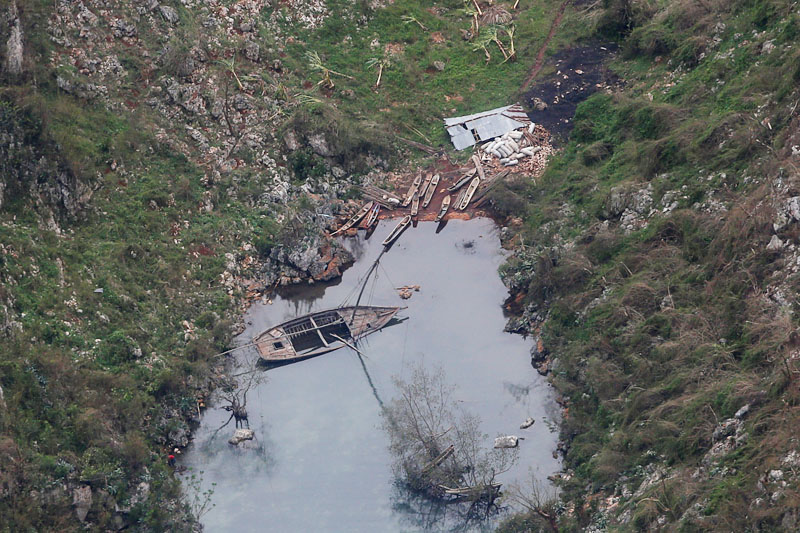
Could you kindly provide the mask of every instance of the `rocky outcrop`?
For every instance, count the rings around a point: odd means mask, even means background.
[[[0,209],[11,198],[30,200],[38,208],[48,210],[58,217],[74,218],[88,202],[93,192],[93,186],[79,179],[41,137],[41,130],[34,120],[24,112],[0,101]]]
[[[5,59],[3,67],[6,73],[12,76],[19,76],[23,70],[23,34],[21,21],[17,9],[16,2],[12,2],[9,7],[7,19],[10,32],[8,39],[6,43]]]
[[[75,509],[76,515],[79,521],[84,522],[91,507],[93,499],[91,486],[83,485],[74,489],[73,490],[73,505]]]

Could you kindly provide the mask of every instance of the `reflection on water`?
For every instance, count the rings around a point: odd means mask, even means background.
[[[265,381],[249,390],[247,408],[255,439],[234,447],[227,443],[234,430],[232,423],[217,432],[231,415],[219,405],[208,408],[181,465],[204,472],[201,491],[214,486],[214,508],[201,518],[208,532],[225,531],[471,531],[490,530],[504,510],[444,505],[408,494],[394,484],[387,436],[381,426],[381,404],[395,397],[392,375],[407,376],[411,365],[443,366],[449,382],[457,385],[457,398],[482,420],[481,430],[492,439],[499,434],[523,436],[519,465],[499,478],[505,485],[527,477],[530,468],[541,481],[559,468],[552,455],[557,439],[544,420],[558,420],[558,410],[548,385],[530,366],[530,343],[519,336],[505,333],[502,304],[508,294],[495,271],[504,260],[494,226],[489,220],[450,221],[445,228],[427,222],[407,230],[383,258],[375,281],[367,286],[362,303],[377,305],[405,305],[407,321],[365,338],[359,346],[366,356],[344,349],[306,361],[269,370]],[[271,304],[255,304],[247,314],[248,328],[237,340],[243,345],[269,326],[309,312],[338,306],[358,288],[358,282],[382,249],[381,243],[398,221],[382,221],[369,240],[349,238],[344,241],[357,260],[337,284],[304,286],[281,292]],[[410,300],[399,300],[394,287],[421,284]],[[244,349],[236,354],[242,367],[248,367],[256,358],[254,351]],[[530,416],[537,420],[533,427],[521,431],[518,426]]]
[[[430,531],[454,533],[467,532],[490,532],[496,524],[493,520],[502,514],[507,509],[494,503],[488,503],[483,500],[477,501],[470,505],[455,501],[447,502],[432,499],[418,493],[407,490],[402,483],[394,483],[392,488],[391,499],[393,511],[401,517],[400,522],[404,531]]]

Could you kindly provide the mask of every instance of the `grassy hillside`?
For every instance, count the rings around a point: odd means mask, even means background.
[[[420,154],[406,151],[401,137],[437,147],[448,145],[441,118],[516,101],[560,5],[542,0],[480,4],[485,13],[460,0],[379,2],[287,1],[132,2],[121,0],[61,3],[16,1],[24,42],[23,72],[0,79],[0,464],[0,530],[75,530],[88,526],[94,529],[191,530],[200,502],[186,502],[165,461],[165,449],[184,442],[199,401],[220,378],[222,361],[212,355],[225,348],[246,288],[304,275],[276,258],[275,249],[317,241],[319,230],[364,174],[424,161]],[[500,272],[520,303],[520,326],[543,340],[544,351],[533,356],[565,397],[560,529],[789,530],[797,528],[799,454],[793,433],[798,398],[796,314],[800,235],[800,184],[797,180],[800,16],[789,0],[605,0],[570,2],[547,54],[573,45],[613,40],[621,46],[610,68],[621,78],[618,88],[596,94],[578,107],[570,140],[540,180],[512,179],[494,193],[494,206],[516,230],[516,254]],[[503,526],[508,531],[540,527],[536,514],[518,517]],[[15,23],[0,25],[0,42],[6,43]],[[546,63],[543,75],[558,75]]]
[[[484,44],[492,59],[460,32],[473,26],[473,17],[460,0],[431,3],[412,1],[380,2],[134,2],[120,0],[73,3],[20,0],[0,4],[0,329],[0,531],[132,529],[146,531],[191,530],[205,501],[186,501],[165,459],[169,449],[185,445],[200,404],[223,378],[225,359],[213,356],[227,347],[245,293],[306,276],[281,257],[323,244],[318,235],[363,174],[420,157],[403,152],[395,134],[438,146],[446,140],[440,126],[443,115],[506,102],[527,71],[551,22],[550,4],[536,0],[508,10],[502,31],[514,29],[516,58],[503,62],[501,46],[512,46],[507,32]],[[10,72],[5,61],[14,27],[22,29],[21,73]],[[323,83],[327,68],[343,73]],[[378,63],[383,63],[382,83],[376,88]]]
[[[797,450],[797,271],[798,219],[794,216],[798,182],[796,162],[798,29],[800,22],[793,1],[736,2],[610,1],[593,15],[597,35],[618,39],[622,53],[612,66],[626,84],[613,94],[596,94],[578,108],[570,142],[537,185],[516,185],[496,194],[496,200],[524,207],[523,242],[529,243],[502,272],[509,285],[525,294],[524,312],[549,353],[552,380],[564,396],[566,408],[563,426],[566,472],[560,483],[564,508],[559,524],[564,531],[593,526],[614,531],[664,530],[789,530],[797,528],[798,507]],[[506,524],[509,531],[525,521]]]

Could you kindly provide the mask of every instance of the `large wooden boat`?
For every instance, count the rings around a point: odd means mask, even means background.
[[[425,178],[419,190],[418,194],[420,198],[424,198],[427,192],[432,181],[432,173],[427,173]]]
[[[423,202],[422,203],[422,207],[426,209],[435,193],[440,180],[439,174],[435,174],[432,178],[425,193]]]
[[[440,210],[436,217],[434,221],[437,222],[441,221],[447,212],[450,205],[451,197],[452,196],[448,195],[443,198]]]
[[[458,209],[463,211],[469,204],[472,198],[480,183],[480,177],[475,177],[471,182],[459,204],[455,207]]]
[[[351,228],[356,224],[369,213],[369,212],[373,207],[374,203],[375,202],[371,201],[366,204],[350,219],[341,227],[330,235],[335,236]]]
[[[413,199],[414,195],[418,192],[422,179],[422,174],[418,173],[409,189],[405,198],[401,206],[406,207],[410,204]]]
[[[362,220],[360,228],[369,230],[377,221],[381,206],[382,205],[376,202],[365,218]]]
[[[473,177],[477,171],[477,168],[473,168],[465,174],[459,181],[447,188],[447,192],[453,192],[459,189],[468,183]]]
[[[406,215],[400,222],[385,239],[382,244],[385,246],[387,246],[393,243],[407,227],[410,223],[412,219],[410,215]]]
[[[415,216],[417,215],[419,210],[420,198],[418,193],[415,193],[415,194],[412,201],[411,208],[411,213],[410,211],[411,216]]]
[[[270,328],[257,336],[254,341],[261,358],[264,362],[277,365],[295,362],[327,353],[349,345],[353,341],[380,330],[389,324],[402,307],[364,306],[350,306],[316,312],[299,317]]]

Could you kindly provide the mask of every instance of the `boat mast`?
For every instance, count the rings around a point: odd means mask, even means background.
[[[367,283],[369,278],[377,267],[382,256],[387,250],[383,249],[367,273],[365,277],[356,302],[353,311],[350,322],[352,323]]]

